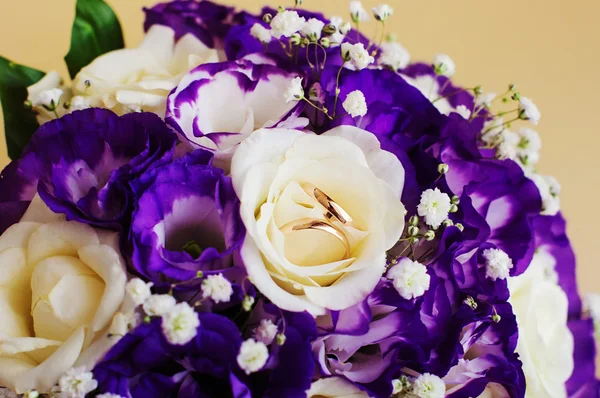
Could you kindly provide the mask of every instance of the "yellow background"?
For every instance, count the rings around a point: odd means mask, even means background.
[[[542,120],[538,128],[543,140],[541,173],[556,175],[563,187],[562,200],[564,212],[569,221],[569,231],[579,258],[578,276],[583,291],[599,291],[597,259],[600,248],[597,235],[600,227],[600,162],[598,130],[600,107],[600,25],[597,21],[600,10],[600,2],[592,0],[401,0],[386,0],[396,11],[388,25],[415,59],[431,60],[438,51],[452,56],[457,66],[456,80],[466,86],[482,85],[487,91],[503,92],[508,83],[516,83],[521,93],[534,99],[542,111]],[[67,76],[62,58],[68,50],[75,0],[32,0],[22,1],[0,0],[0,54],[16,62],[47,71],[54,69]],[[134,46],[141,40],[143,15],[140,7],[154,4],[154,0],[108,0],[122,20],[127,45]],[[348,0],[304,0],[304,7],[346,17]],[[227,3],[257,11],[265,0],[229,0]],[[6,164],[4,140],[0,139],[0,164]],[[370,8],[378,0],[365,0],[364,4]],[[283,0],[282,5],[289,6],[293,0]],[[367,26],[364,33],[370,33],[374,26]]]

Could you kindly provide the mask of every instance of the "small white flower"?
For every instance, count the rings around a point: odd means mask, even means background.
[[[301,30],[301,33],[313,40],[320,38],[323,29],[325,25],[323,21],[315,18],[310,18],[304,25]]]
[[[342,105],[344,110],[351,116],[354,117],[365,116],[367,112],[367,107],[366,100],[363,93],[359,90],[356,90],[349,93],[346,98]]]
[[[529,128],[520,128],[517,132],[520,138],[518,146],[519,157],[528,165],[532,165],[536,164],[539,160],[539,154],[541,147],[541,140],[538,133],[536,131]]]
[[[75,96],[71,99],[70,103],[69,110],[73,111],[86,109],[90,108],[90,104],[88,100],[84,97],[82,96]]]
[[[394,287],[402,297],[408,300],[421,296],[430,288],[430,276],[427,272],[427,268],[422,264],[416,261],[413,261],[408,258],[404,258],[398,263],[388,270],[387,277],[393,280]]]
[[[518,135],[514,132],[505,129],[495,138],[501,142],[496,149],[496,156],[500,159],[516,159],[519,153],[518,146],[520,139]]]
[[[121,396],[121,395],[109,393],[103,393],[105,394],[96,395],[96,397],[94,398],[125,398]]]
[[[70,368],[58,381],[58,385],[63,396],[67,398],[83,398],[90,392],[96,389],[99,383],[93,378],[93,373],[85,371],[85,367]]]
[[[353,21],[358,22],[364,22],[369,20],[369,16],[366,10],[363,6],[361,2],[362,1],[351,1],[349,5],[350,14],[352,18]]]
[[[336,32],[330,36],[331,46],[339,46],[343,42],[345,35],[349,32],[351,28],[351,24],[348,22],[344,22],[342,18],[338,16],[333,16],[329,23],[337,28]]]
[[[290,83],[287,89],[284,94],[285,101],[289,103],[289,102],[301,100],[304,96],[304,90],[302,84],[302,77],[295,77]]]
[[[254,338],[258,341],[268,345],[272,343],[276,336],[278,331],[278,327],[269,319],[262,319],[259,326],[254,330]]]
[[[126,292],[131,298],[133,302],[136,306],[143,304],[145,300],[151,296],[151,288],[153,285],[151,282],[147,283],[138,278],[134,278],[129,281],[126,285]]]
[[[542,201],[542,210],[541,214],[546,215],[556,215],[560,210],[560,198],[559,196],[561,188],[557,180],[551,176],[544,176],[537,174],[533,174],[528,177],[537,185]]]
[[[485,123],[483,129],[484,133],[481,138],[484,143],[488,144],[493,144],[499,140],[500,135],[506,128],[504,121],[502,117],[498,117],[494,119]]]
[[[38,96],[32,101],[32,106],[45,106],[49,108],[53,108],[58,105],[63,94],[63,90],[56,88],[41,91]]]
[[[233,289],[231,284],[221,273],[214,275],[210,275],[206,277],[202,284],[202,294],[204,298],[210,297],[215,303],[224,302],[229,302],[232,294],[233,294]]]
[[[338,29],[339,31],[342,35],[346,35],[352,28],[352,26],[350,22],[346,21],[339,25]]]
[[[475,104],[477,108],[482,106],[487,107],[489,108],[496,97],[497,95],[498,94],[492,92],[490,93],[485,93],[477,96],[475,100]]]
[[[40,395],[38,391],[34,390],[28,390],[23,394],[23,398],[38,398]]]
[[[428,189],[422,193],[420,202],[417,208],[418,215],[425,218],[426,224],[431,226],[434,228],[438,228],[443,221],[447,219],[449,211],[451,207],[451,202],[450,198],[446,193],[442,193],[438,188],[433,189]]]
[[[286,11],[281,12],[274,16],[271,22],[271,33],[273,37],[278,38],[282,36],[289,37],[302,29],[305,23],[305,18],[299,16],[299,14],[295,11],[286,10]]]
[[[393,389],[392,394],[398,394],[402,392],[404,387],[402,381],[399,379],[396,379],[392,380],[392,385]]]
[[[445,77],[450,77],[454,75],[456,70],[455,65],[452,59],[448,55],[442,54],[437,54],[434,60],[433,66],[437,74],[447,76]]]
[[[261,24],[259,23],[255,23],[252,27],[250,31],[251,35],[262,43],[268,43],[272,40],[272,36],[270,30],[266,28]]]
[[[588,313],[594,320],[600,321],[600,294],[594,293],[588,293],[584,295],[583,306],[584,304],[584,311]]]
[[[364,47],[363,43],[359,43],[351,44],[346,42],[342,44],[342,54],[344,59],[349,59],[351,63],[357,70],[361,70],[365,68],[374,62],[374,57],[370,55],[368,51]]]
[[[198,315],[194,310],[187,302],[181,302],[174,306],[171,311],[162,316],[162,329],[163,333],[169,342],[174,345],[184,345],[193,339],[197,334],[197,329],[200,324]]]
[[[372,11],[376,19],[383,22],[384,21],[390,16],[393,14],[393,8],[390,6],[386,4],[381,4],[372,8]]]
[[[469,109],[464,105],[460,105],[455,108],[455,112],[457,113],[466,120],[470,120],[469,119],[471,116],[471,110]]]
[[[505,279],[510,276],[510,271],[513,267],[512,259],[503,251],[499,249],[487,249],[483,251],[483,256],[486,261],[486,277],[494,281],[498,279]]]
[[[427,373],[425,373],[418,377],[414,382],[412,392],[416,397],[421,398],[444,398],[446,390],[444,381],[437,376]]]
[[[400,44],[395,42],[391,43],[386,42],[380,46],[381,52],[378,61],[380,65],[384,65],[388,66],[397,71],[397,70],[405,68],[410,63],[411,59],[409,52]]]
[[[143,309],[146,314],[150,316],[162,316],[164,315],[175,307],[176,301],[174,297],[165,293],[160,295],[151,295],[143,304]]]
[[[241,369],[245,371],[246,374],[250,374],[258,371],[263,368],[269,357],[268,347],[262,342],[258,342],[253,339],[248,339],[242,343],[237,358],[237,362]]]
[[[533,124],[537,125],[541,117],[541,113],[535,104],[530,98],[526,97],[520,97],[519,101],[520,103],[519,110],[521,117],[532,122]]]

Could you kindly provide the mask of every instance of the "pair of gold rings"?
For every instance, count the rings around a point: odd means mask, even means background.
[[[325,220],[306,218],[295,220],[286,224],[279,229],[285,235],[295,232],[305,230],[316,230],[328,233],[336,238],[343,244],[345,251],[344,258],[349,258],[351,250],[349,240],[345,231],[345,227],[353,226],[354,222],[351,216],[338,204],[334,200],[321,190],[312,184],[308,183],[304,183],[300,186],[306,193],[317,201],[325,210],[324,214]]]

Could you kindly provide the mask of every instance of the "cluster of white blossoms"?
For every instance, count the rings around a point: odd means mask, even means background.
[[[365,47],[363,43],[357,43],[353,44],[345,42],[341,47],[342,58],[346,61],[347,66],[350,66],[357,70],[361,70],[366,68],[375,61],[374,57],[370,55],[368,51]]]
[[[363,93],[359,90],[356,90],[349,93],[346,98],[342,105],[344,110],[352,117],[361,117],[366,115],[368,109],[365,97]]]
[[[437,228],[447,219],[452,206],[451,200],[448,194],[442,192],[437,188],[433,189],[428,189],[422,193],[420,202],[417,208],[418,215],[425,218],[425,223],[435,229]]]
[[[216,303],[225,302],[229,302],[232,294],[233,294],[233,289],[231,284],[221,273],[214,275],[208,275],[201,285],[202,293],[203,298],[209,298]]]
[[[405,47],[403,47],[400,43],[394,42],[386,42],[381,44],[380,49],[380,54],[378,59],[378,63],[383,66],[386,66],[390,68],[395,71],[397,71],[406,67],[410,64],[411,60],[410,54]]]
[[[390,268],[386,276],[393,281],[393,286],[403,298],[410,300],[414,298],[422,296],[430,287],[430,276],[427,272],[426,266],[416,261],[411,260],[408,258],[404,258],[397,264],[396,264]]]
[[[552,176],[548,176],[532,173],[528,177],[535,183],[539,190],[542,200],[542,215],[556,215],[560,210],[560,196],[561,187],[557,179]]]
[[[486,261],[486,277],[494,281],[498,279],[506,279],[510,274],[510,270],[514,267],[511,258],[503,251],[499,249],[487,249],[483,252],[483,256]]]
[[[254,331],[254,336],[255,340],[263,343],[266,345],[270,345],[274,340],[278,332],[278,328],[276,324],[275,324],[269,319],[262,319],[258,327]]]
[[[91,372],[87,372],[84,367],[70,368],[64,375],[60,377],[58,384],[59,390],[62,396],[67,396],[64,398],[85,398],[86,395],[97,388],[98,382],[93,378],[93,374]]]
[[[237,362],[241,369],[247,374],[255,373],[263,368],[267,362],[269,355],[268,347],[264,342],[255,340],[251,338],[242,343],[237,358]]]
[[[197,329],[200,324],[198,316],[194,309],[186,302],[177,303],[174,297],[169,294],[152,294],[151,289],[153,283],[147,283],[138,278],[133,278],[127,283],[126,288],[127,296],[135,308],[141,306],[147,317],[162,317],[162,331],[168,342],[175,345],[184,345],[191,341],[197,334]],[[225,298],[224,290],[221,282],[218,276],[223,276],[220,273],[211,279],[211,291],[208,297],[214,295],[219,300]],[[205,284],[202,285],[203,295],[205,292]],[[227,300],[232,295],[228,294]],[[228,288],[231,289],[230,283]]]
[[[399,379],[392,380],[392,397],[395,398],[405,397],[422,398],[443,398],[446,394],[446,387],[444,381],[436,375],[425,373],[413,379],[406,376],[403,376]]]

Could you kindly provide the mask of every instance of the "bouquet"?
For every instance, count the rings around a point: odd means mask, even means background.
[[[387,397],[596,397],[600,391],[595,375],[595,329],[600,327],[600,299],[594,295],[584,302],[576,287],[574,254],[565,232],[556,179],[536,173],[541,138],[529,127],[541,118],[537,106],[511,83],[501,95],[453,84],[454,62],[442,53],[431,62],[414,62],[405,48],[386,33],[386,21],[394,10],[384,3],[367,12],[359,1],[351,1],[343,19],[305,10],[299,0],[289,7],[265,8],[257,15],[207,1],[172,1],[145,9],[145,38],[137,48],[125,48],[117,16],[103,0],[78,0],[67,64],[71,81],[0,58],[0,90],[10,162],[0,176],[0,383],[2,396],[134,398]],[[363,35],[360,24],[373,17],[379,30],[374,38]]]

